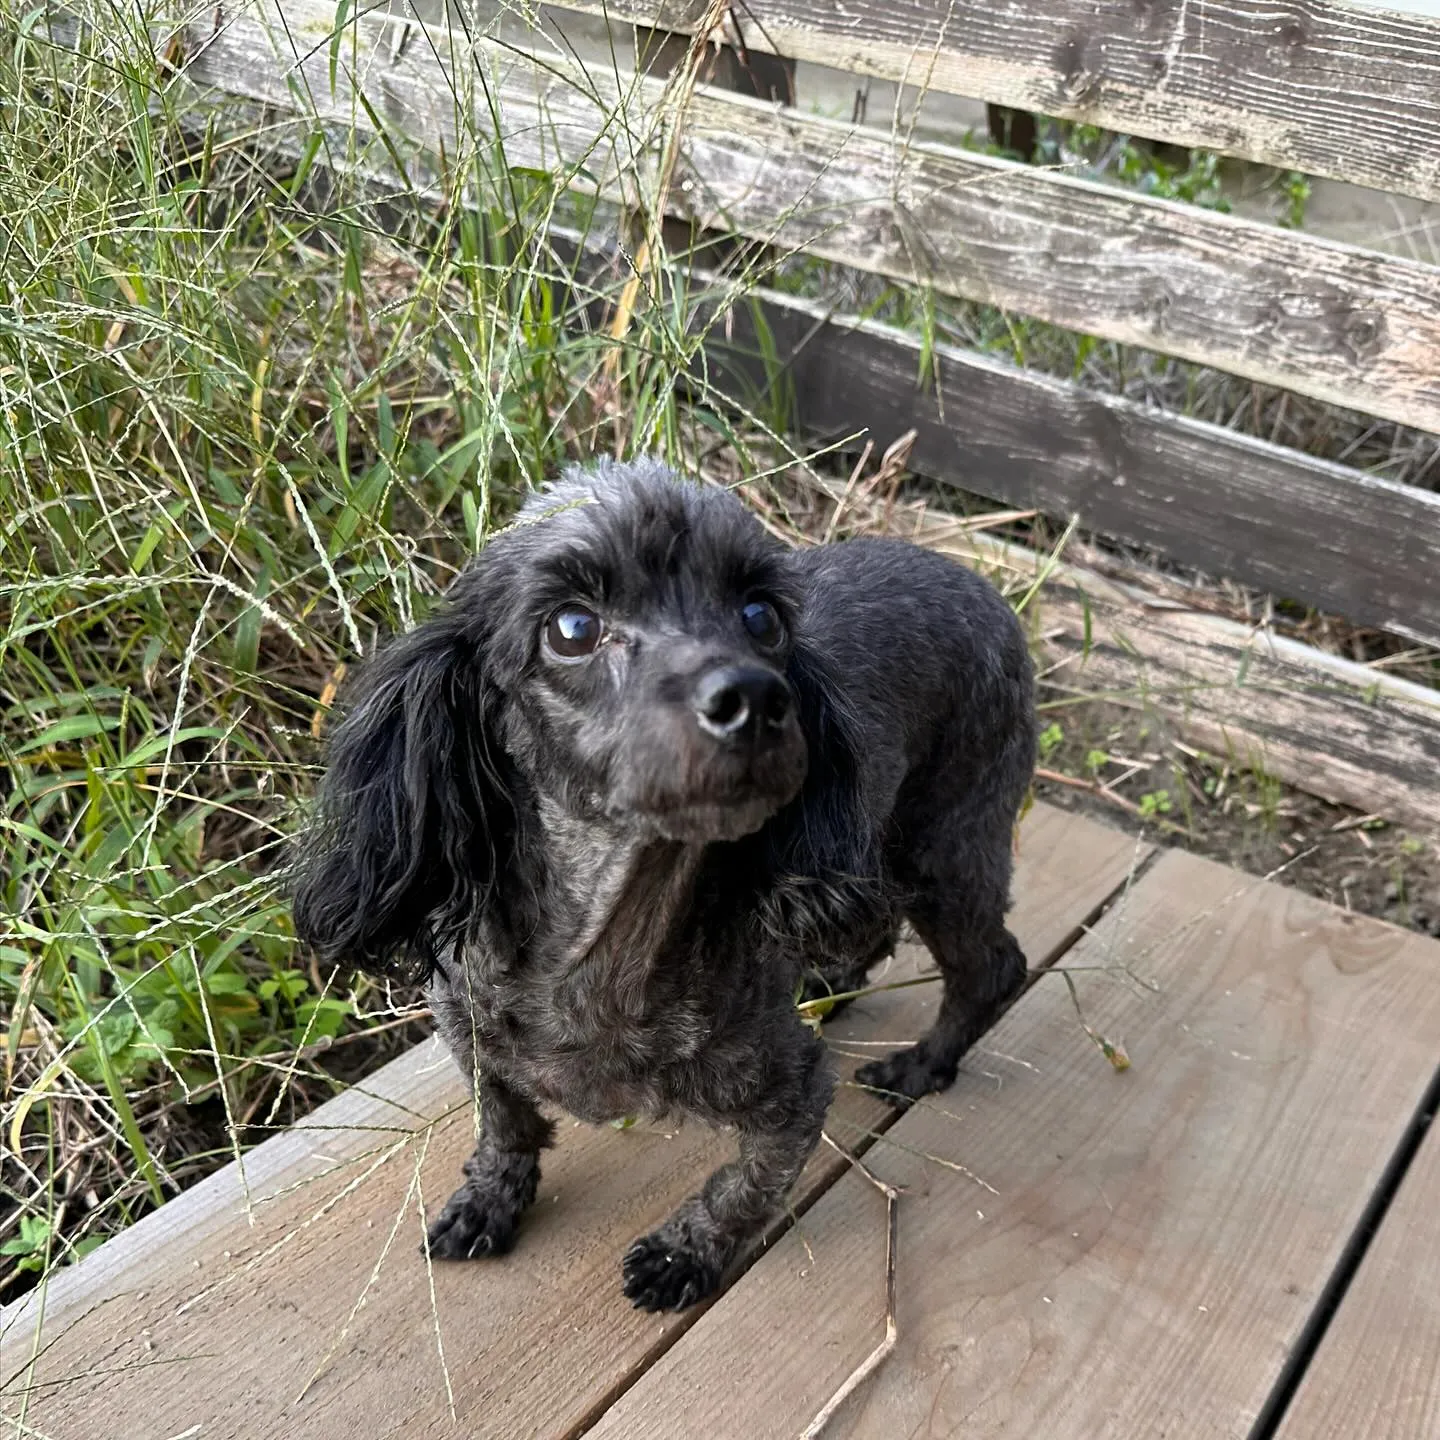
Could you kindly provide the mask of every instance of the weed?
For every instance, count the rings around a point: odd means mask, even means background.
[[[1142,818],[1149,820],[1169,814],[1173,807],[1170,795],[1165,790],[1154,790],[1140,795],[1138,802],[1139,812]]]
[[[1064,742],[1064,730],[1057,722],[1052,722],[1041,731],[1038,738],[1038,748],[1040,759],[1047,762],[1053,754]]]
[[[80,6],[64,35],[8,9],[0,68],[0,200],[8,218],[0,260],[0,774],[1,1011],[6,1015],[0,1113],[0,1291],[24,1285],[336,1089],[360,1052],[343,1042],[373,1032],[365,1060],[406,1039],[410,999],[322,972],[296,951],[283,889],[285,840],[311,787],[326,710],[345,665],[417,618],[526,491],[568,459],[644,448],[676,453],[733,433],[693,363],[708,323],[752,283],[742,255],[715,298],[646,282],[622,334],[601,344],[594,327],[629,275],[582,267],[571,229],[595,223],[595,201],[568,193],[575,174],[511,164],[502,144],[470,119],[442,161],[423,168],[357,95],[350,125],[266,118],[238,103],[202,112],[155,51],[143,16]],[[596,146],[636,144],[621,98]],[[485,117],[481,79],[469,76],[455,113]],[[345,46],[329,55],[347,85]],[[681,376],[698,402],[681,410]]]

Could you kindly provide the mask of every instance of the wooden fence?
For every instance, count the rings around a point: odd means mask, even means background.
[[[1318,0],[1008,0],[587,0],[523,9],[537,29],[512,16],[505,32],[322,0],[253,0],[197,13],[176,46],[191,84],[304,114],[321,124],[384,131],[395,164],[412,165],[497,128],[510,164],[545,167],[625,205],[661,207],[676,218],[1221,370],[1388,420],[1440,433],[1440,267],[915,138],[901,129],[842,123],[712,86],[689,92],[618,64],[587,66],[555,39],[570,12],[607,16],[625,58],[630,25],[709,36],[739,52],[778,55],[1426,198],[1440,200],[1440,18]],[[778,353],[806,431],[828,440],[868,426],[879,445],[916,428],[915,469],[1015,507],[1034,508],[1189,566],[1431,645],[1440,644],[1440,495],[945,345],[937,348],[931,383],[920,385],[918,342],[890,328],[764,294],[715,353],[716,373],[772,383]],[[1057,662],[1108,690],[1136,683],[1206,744],[1255,751],[1272,770],[1332,798],[1440,825],[1440,694],[1198,614],[1164,590],[1071,567],[1055,574]]]

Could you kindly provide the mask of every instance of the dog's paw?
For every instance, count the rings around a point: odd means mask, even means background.
[[[429,1228],[421,1253],[437,1259],[466,1259],[503,1254],[512,1248],[520,1215],[535,1198],[540,1176],[538,1156],[531,1152],[498,1151],[482,1145],[464,1166],[468,1180],[451,1197]]]
[[[637,1308],[654,1312],[683,1310],[714,1293],[720,1284],[722,1267],[667,1239],[661,1231],[638,1239],[626,1253],[622,1265],[624,1293]]]
[[[880,1093],[880,1098],[902,1108],[928,1094],[943,1090],[955,1080],[959,1062],[939,1059],[925,1052],[924,1046],[914,1046],[863,1066],[856,1072],[856,1083]]]
[[[478,1195],[470,1186],[463,1186],[451,1198],[428,1228],[422,1252],[433,1259],[460,1260],[505,1254],[513,1247],[520,1210],[512,1205],[494,1203],[493,1198]]]

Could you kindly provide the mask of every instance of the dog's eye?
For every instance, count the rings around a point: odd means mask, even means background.
[[[556,655],[563,658],[577,658],[593,653],[602,639],[603,627],[599,616],[585,606],[567,605],[554,612],[546,624],[545,637],[549,649]]]
[[[752,599],[744,605],[741,614],[743,623],[749,635],[761,646],[772,648],[779,645],[784,637],[784,628],[776,608],[768,601],[761,599]]]

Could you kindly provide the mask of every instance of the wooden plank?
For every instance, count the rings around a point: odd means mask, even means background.
[[[1440,945],[1178,852],[1168,853],[1066,960],[1089,1023],[1127,1044],[1135,1068],[1115,1075],[1080,1029],[1064,984],[1043,979],[999,1025],[947,1095],[907,1115],[867,1154],[867,1166],[907,1190],[899,1201],[898,1346],[824,1431],[830,1436],[1024,1436],[1084,1440],[1103,1435],[1244,1437],[1259,1412],[1432,1077],[1440,1022]],[[865,1179],[849,1174],[789,1234],[603,1417],[594,1438],[696,1435],[797,1436],[881,1337],[884,1311],[884,1200]],[[1154,991],[1087,967],[1123,963],[1155,983]],[[963,1164],[963,1174],[925,1157]]]
[[[1047,586],[1035,623],[1044,627],[1053,683],[1077,693],[1101,693],[1164,712],[1192,743],[1329,800],[1431,830],[1440,829],[1440,693],[1326,654],[1262,628],[1131,597],[1113,603],[1101,585],[1074,575]]]
[[[642,1316],[620,1294],[619,1258],[629,1240],[658,1223],[729,1150],[731,1142],[697,1126],[683,1131],[567,1127],[546,1165],[539,1199],[514,1256],[500,1263],[434,1267],[432,1303],[426,1266],[416,1257],[422,1203],[432,1210],[453,1185],[472,1138],[469,1113],[452,1062],[430,1041],[248,1157],[249,1220],[240,1178],[233,1166],[179,1197],[50,1282],[38,1343],[39,1298],[4,1311],[0,1406],[13,1419],[28,1395],[27,1425],[55,1438],[108,1433],[118,1413],[133,1440],[163,1440],[198,1425],[206,1439],[274,1434],[404,1436],[453,1435],[446,1375],[463,1432],[470,1436],[569,1435],[693,1318]],[[1038,807],[1022,831],[1015,929],[1037,963],[1053,958],[1150,851],[1127,836],[1047,807]],[[836,1046],[920,1030],[935,992],[923,985],[857,1003],[832,1029]],[[887,1108],[856,1090],[843,1090],[830,1122],[856,1143],[890,1118]],[[836,1178],[842,1162],[826,1149],[811,1162],[797,1205]],[[31,1372],[25,1362],[37,1342],[44,1351]]]
[[[1420,5],[1403,11],[1342,0],[1308,0],[1302,5],[1265,5],[1249,0],[1012,0],[1001,6],[973,0],[749,0],[732,10],[747,46],[844,70],[1244,157],[1262,163],[1433,199],[1440,198],[1440,16]],[[563,0],[562,8],[679,30],[696,28],[705,15],[708,0]]]
[[[1046,659],[1047,684],[1065,693],[1096,696],[1163,716],[1178,736],[1244,766],[1333,801],[1429,830],[1440,829],[1440,692],[1330,654],[1259,627],[1193,609],[1133,584],[1117,583],[1093,570],[968,531],[961,521],[914,506],[890,511],[883,528],[993,571],[1010,589],[1039,589],[1028,611]]]
[[[1440,1433],[1440,1209],[1440,1131],[1433,1123],[1319,1346],[1276,1433],[1276,1440],[1431,1440]]]
[[[910,463],[917,472],[1012,505],[1060,517],[1077,516],[1086,528],[1154,550],[1169,559],[1432,644],[1440,644],[1440,495],[1383,480],[1279,446],[945,345],[932,346],[936,380],[923,385],[921,340],[880,324],[833,316],[814,302],[765,292],[758,305],[741,305],[712,335],[705,352],[710,375],[722,388],[767,414],[776,394],[794,398],[794,422],[808,435],[830,443],[864,430],[882,448],[913,427],[918,433]],[[757,313],[766,335],[757,341]]]
[[[895,144],[888,136],[703,88],[690,101],[667,206],[708,230],[726,229],[1127,343],[1140,345],[1406,423],[1440,430],[1440,268],[937,145]],[[378,117],[401,154],[487,152],[492,98],[499,107],[507,163],[564,169],[574,181],[631,202],[655,196],[664,136],[675,117],[660,82],[570,64],[378,13],[352,16],[341,42],[331,41],[337,9],[325,0],[289,0],[280,19],[273,0],[257,0],[215,29],[209,14],[184,29],[190,81],[372,133]]]

